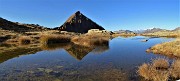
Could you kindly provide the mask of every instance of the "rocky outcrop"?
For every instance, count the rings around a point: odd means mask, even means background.
[[[79,12],[81,11],[77,11],[77,12],[68,18],[68,19],[62,26],[54,28],[54,29],[58,29],[62,31],[74,32],[79,33],[86,33],[89,31],[87,30],[94,29],[104,30],[104,28],[91,20],[92,19],[87,18],[86,16],[81,13]]]

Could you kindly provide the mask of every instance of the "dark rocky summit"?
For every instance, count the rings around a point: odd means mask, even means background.
[[[101,26],[97,24],[90,19],[86,17],[86,16],[81,13],[79,12],[81,11],[77,11],[77,12],[68,18],[68,19],[62,26],[54,28],[54,29],[58,29],[62,31],[74,32],[79,33],[86,33],[89,31],[87,30],[94,29],[98,29],[103,30],[105,29]]]

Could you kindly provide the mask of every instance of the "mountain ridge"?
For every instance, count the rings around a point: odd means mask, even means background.
[[[0,28],[4,30],[7,30],[21,33],[26,32],[34,31],[38,31],[47,30],[51,28],[48,28],[41,26],[37,24],[26,24],[17,22],[13,22],[0,17]]]

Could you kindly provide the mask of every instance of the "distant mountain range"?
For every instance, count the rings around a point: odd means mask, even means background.
[[[119,31],[114,31],[114,33],[118,33],[121,34],[122,33],[126,34],[135,33],[133,31],[127,30],[117,30]]]
[[[138,34],[149,33],[162,32],[178,32],[179,31],[180,33],[180,27],[178,27],[173,30],[169,30],[157,28],[148,29],[144,30],[133,30],[135,31],[127,30],[122,30],[114,31],[114,33],[126,33],[124,34],[134,33]]]
[[[151,28],[153,29],[148,29],[143,32],[144,33],[152,33],[162,31],[168,31],[168,30],[157,28]]]
[[[144,30],[138,30],[132,31],[136,33],[141,33],[139,34],[144,33],[148,33],[161,32],[171,32],[180,31],[180,27],[177,27],[177,28],[173,30],[169,30],[157,28],[148,29]]]

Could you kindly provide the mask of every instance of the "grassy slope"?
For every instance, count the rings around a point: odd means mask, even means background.
[[[171,56],[180,57],[180,39],[179,38],[175,40],[170,42],[167,42],[159,44],[156,45],[147,50],[148,51],[152,52],[156,54],[163,54],[169,56]]]

